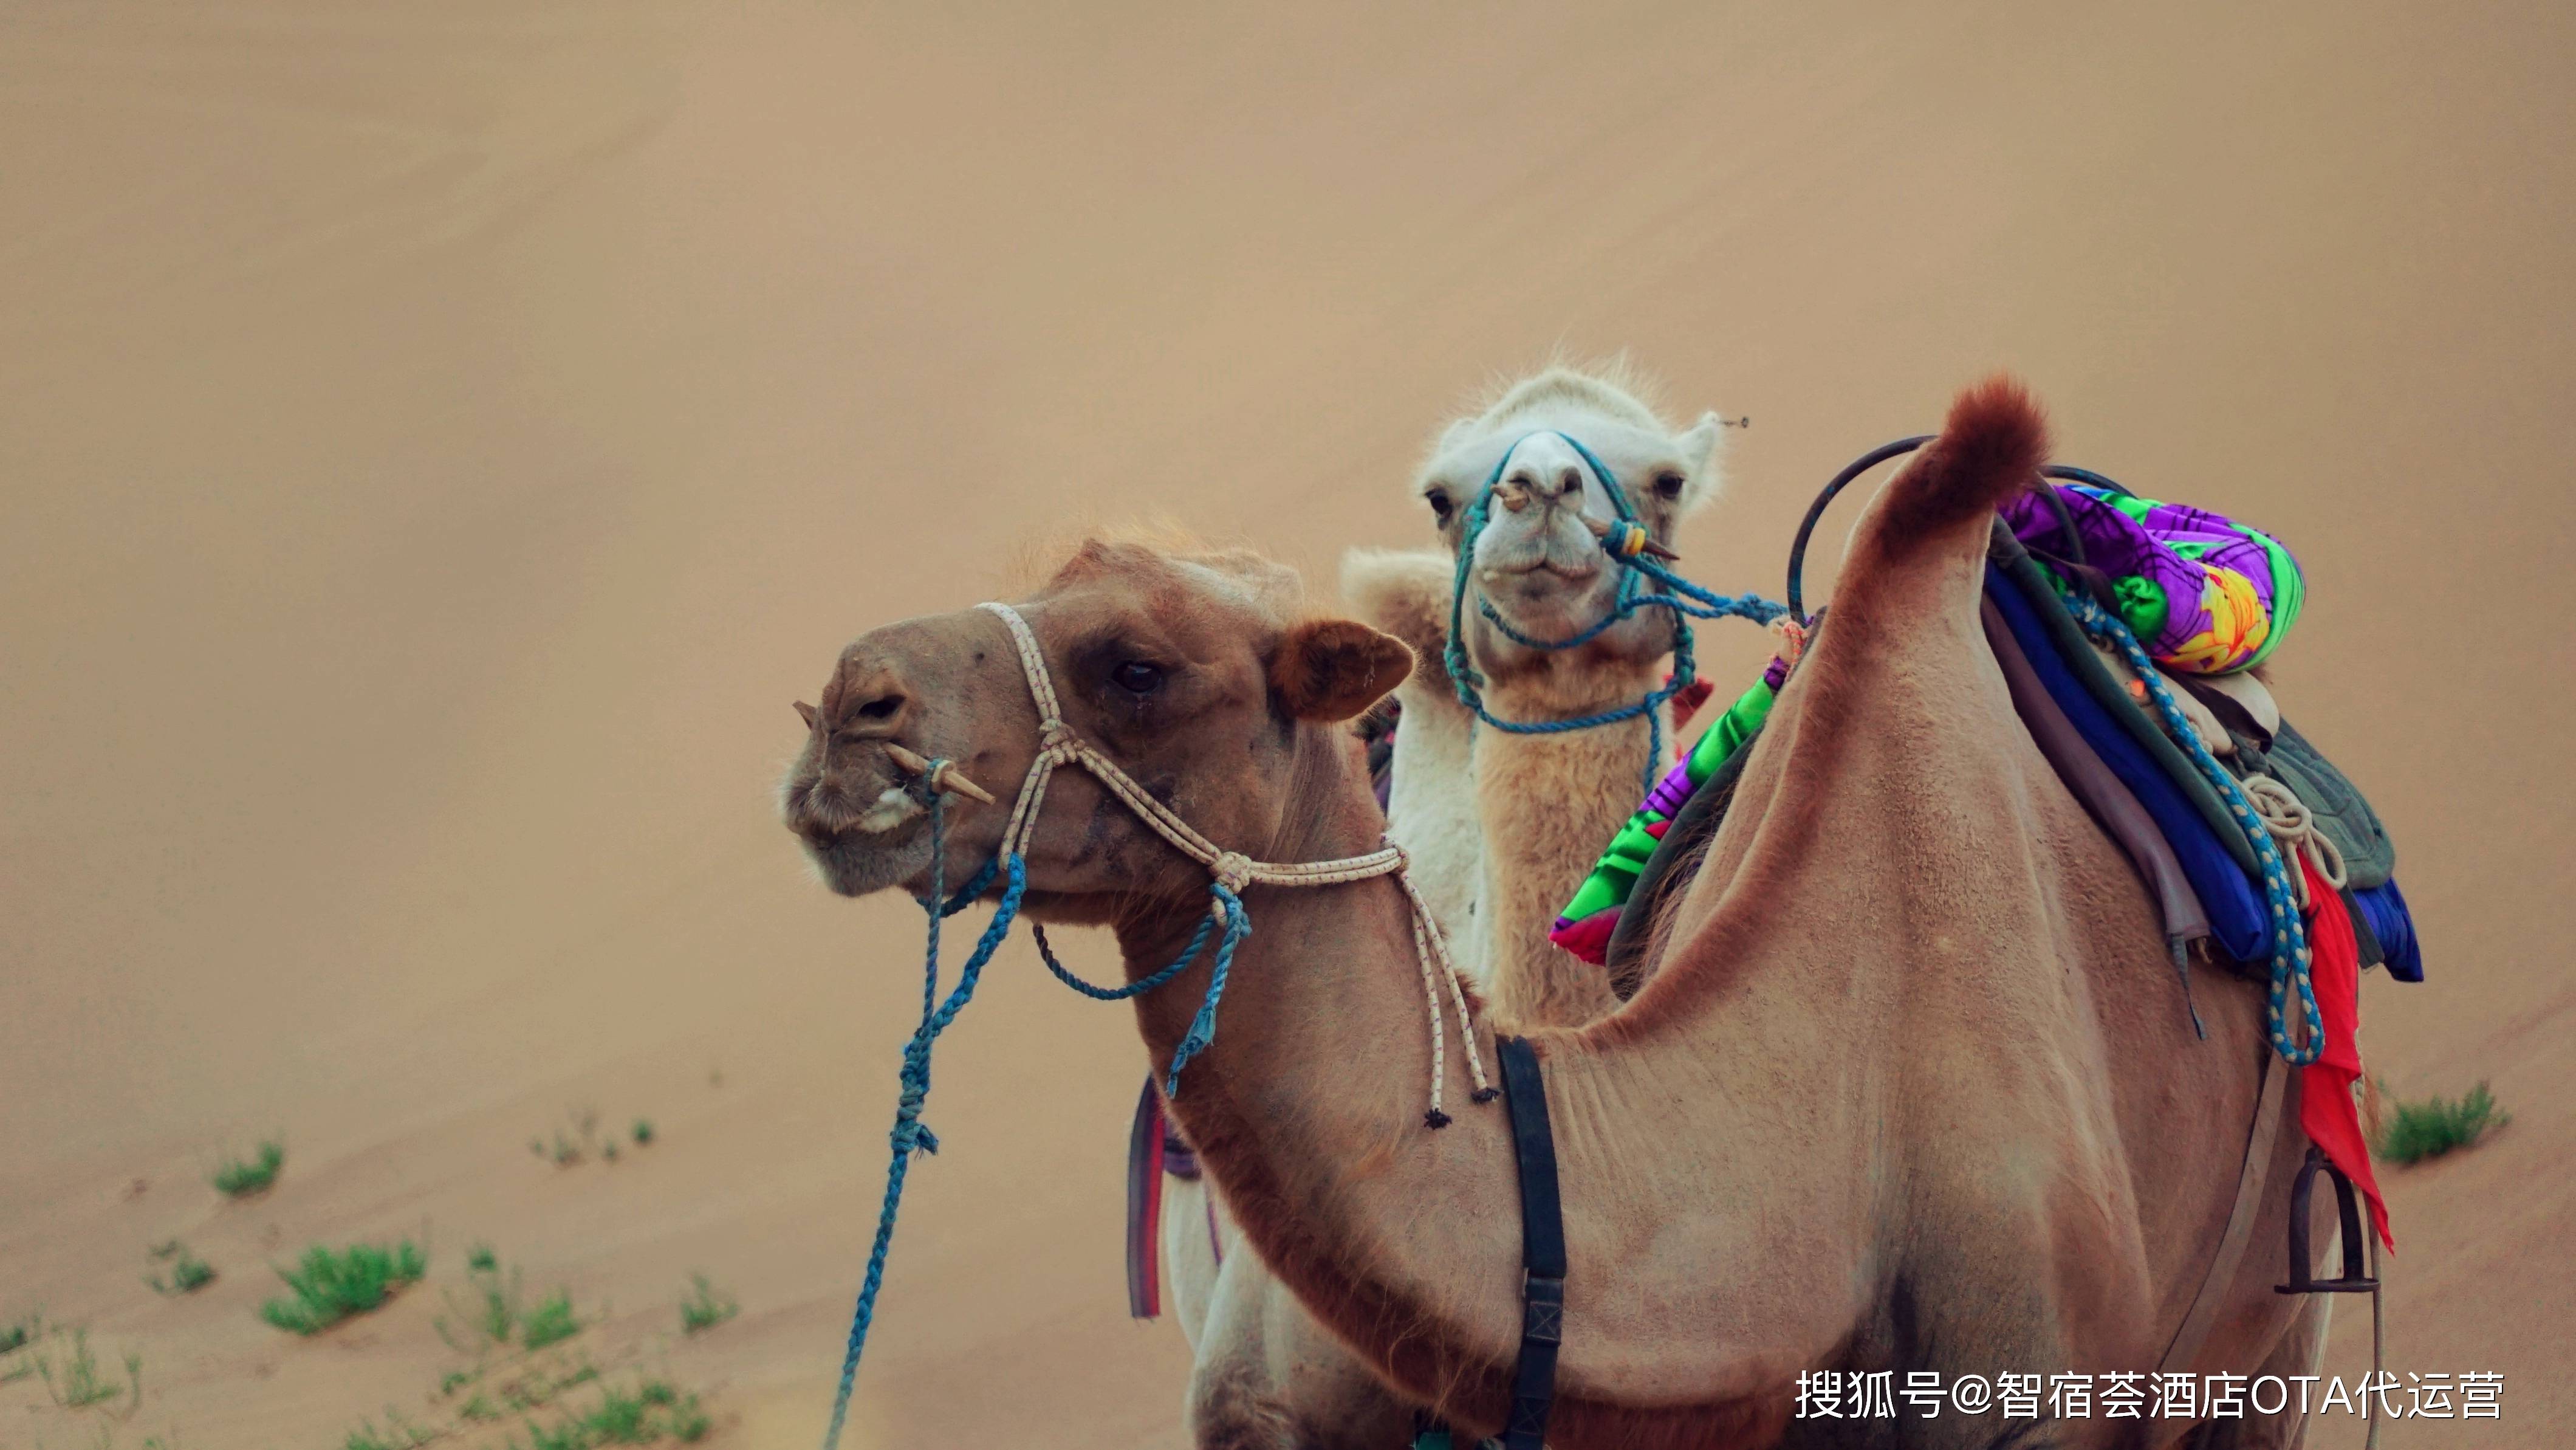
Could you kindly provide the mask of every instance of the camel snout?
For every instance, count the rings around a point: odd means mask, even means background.
[[[841,673],[827,692],[818,716],[837,742],[896,740],[910,722],[921,696],[911,688],[900,669],[890,661],[866,659],[855,655],[846,659]]]

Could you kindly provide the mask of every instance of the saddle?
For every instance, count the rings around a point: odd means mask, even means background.
[[[1984,611],[1987,632],[2022,720],[2063,781],[2128,855],[2155,901],[2176,957],[2199,941],[2214,943],[2213,956],[2240,973],[2260,970],[2269,934],[2255,846],[2184,752],[2145,708],[2125,665],[2105,658],[2066,609],[2048,575],[1998,520],[1989,549]],[[2393,879],[2395,845],[2364,794],[2283,717],[2267,686],[2252,676],[2166,676],[2212,753],[2238,776],[2268,774],[2290,788],[2345,859],[2347,899],[2364,967],[2386,964],[2398,980],[2421,981],[2421,963],[2410,916]],[[1606,949],[1612,983],[1624,997],[1639,986],[1650,942],[1663,909],[1695,874],[1722,821],[1752,747],[1748,743],[1691,795],[1646,863]]]

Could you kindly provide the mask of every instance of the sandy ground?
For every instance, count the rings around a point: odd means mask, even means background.
[[[122,1426],[54,1410],[33,1380],[0,1387],[0,1446],[322,1447],[388,1404],[415,1415],[451,1363],[431,1324],[475,1239],[606,1316],[589,1341],[708,1391],[728,1446],[812,1443],[878,1196],[893,1071],[919,961],[908,909],[835,900],[807,880],[768,793],[837,645],[887,617],[981,598],[1033,538],[1146,512],[1257,540],[1324,580],[1341,546],[1428,537],[1402,479],[1425,430],[1477,382],[1550,352],[1631,349],[1688,406],[1748,413],[1728,500],[1684,540],[1699,578],[1768,589],[1811,490],[1851,454],[1934,421],[1952,389],[1997,364],[2026,373],[2053,407],[2066,457],[2277,530],[2306,560],[2313,602],[2279,668],[2291,712],[2369,788],[2399,835],[2433,981],[2366,988],[2373,1067],[2408,1095],[2492,1080],[2514,1123],[2473,1155],[2388,1177],[2403,1254],[2390,1268],[2394,1367],[2506,1373],[2501,1422],[2392,1427],[2389,1445],[2558,1445],[2576,1435],[2576,1242],[2568,599],[2576,406],[2574,12],[2565,6],[1949,7],[1196,8],[524,5],[28,4],[0,13],[0,598],[6,598],[0,832],[0,1319],[37,1308],[146,1356],[143,1412]],[[916,1173],[856,1419],[860,1445],[1176,1446],[1185,1354],[1174,1326],[1128,1322],[1119,1285],[1120,1146],[1142,1056],[1125,1014],[1065,995],[1015,946],[946,1050],[931,1116],[947,1150]],[[256,1321],[273,1262],[312,1241],[427,1234],[433,1282],[351,1327],[299,1342]],[[661,1129],[620,1163],[554,1169],[526,1146],[582,1108]],[[219,1202],[205,1168],[271,1130],[290,1145],[285,1181],[262,1200]],[[224,1274],[185,1301],[146,1290],[144,1246],[178,1234]],[[731,1325],[671,1343],[691,1269],[740,1298]],[[1752,632],[1711,632],[1719,672],[1755,667]],[[2366,1325],[2345,1313],[2333,1362],[2366,1365]]]

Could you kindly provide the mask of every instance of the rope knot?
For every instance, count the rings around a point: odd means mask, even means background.
[[[1040,753],[1054,756],[1062,761],[1072,759],[1078,748],[1078,739],[1068,724],[1059,717],[1050,717],[1040,722]]]
[[[1800,662],[1808,645],[1809,629],[1783,613],[1769,622],[1767,627],[1780,641],[1775,653],[1785,666],[1794,670]]]
[[[1249,857],[1239,852],[1225,850],[1210,865],[1210,870],[1216,884],[1231,893],[1239,896],[1252,879],[1255,864]]]
[[[2313,811],[2286,785],[2272,776],[2249,774],[2240,781],[2242,790],[2269,832],[2286,852],[2305,855],[2328,885],[2340,891],[2348,882],[2348,870],[2339,848],[2316,823]],[[2297,880],[2302,907],[2312,907],[2304,874]]]

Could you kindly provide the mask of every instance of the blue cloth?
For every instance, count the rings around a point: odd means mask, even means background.
[[[2409,908],[2393,878],[2376,887],[2351,893],[2381,945],[2386,966],[2393,980],[2419,984],[2424,979],[2420,944]]]
[[[2145,808],[2172,847],[2181,868],[2201,900],[2219,946],[2240,964],[2269,962],[2271,929],[2266,902],[2196,807],[2073,673],[2028,598],[1992,565],[1987,566],[1987,590],[2042,683],[2077,730]]]

